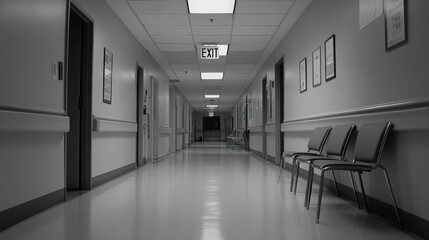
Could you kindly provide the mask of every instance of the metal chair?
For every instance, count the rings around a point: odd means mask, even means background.
[[[249,148],[249,139],[250,131],[251,130],[247,129],[242,133],[242,137],[232,137],[231,140],[234,144],[231,146],[240,146],[240,143],[243,143],[243,148],[246,150],[250,149]],[[233,150],[235,150],[235,148],[233,147],[230,148]]]
[[[298,156],[296,159],[296,167],[298,171],[295,177],[295,185],[294,194],[296,194],[297,184],[300,166],[301,162],[307,164],[310,166],[312,162],[316,160],[323,161],[343,161],[345,157],[347,147],[349,143],[352,134],[356,127],[354,124],[350,124],[348,125],[335,125],[332,129],[328,139],[325,145],[326,155],[314,157],[315,156]],[[308,210],[309,206],[310,197],[312,189],[313,168],[309,167],[308,171],[307,184],[306,188],[304,205]],[[334,171],[332,171],[333,178],[338,197],[339,195],[339,191],[336,180]],[[355,183],[350,172],[351,181],[352,179],[353,188],[355,188]],[[358,207],[359,203],[357,196],[355,196]]]
[[[317,156],[321,156],[321,150],[322,150],[330,131],[332,127],[328,126],[326,127],[318,127],[313,131],[308,143],[308,148],[307,152],[287,151],[283,152],[281,160],[279,166],[279,171],[277,181],[278,184],[281,177],[282,171],[285,166],[286,162],[286,158],[292,158],[292,164],[290,190],[291,192],[293,186],[294,176],[296,157],[299,156],[311,156],[315,157]],[[298,172],[299,174],[299,169]]]
[[[335,161],[323,161],[315,160],[311,165],[312,169],[316,168],[322,170],[321,174],[317,209],[316,222],[319,222],[321,204],[323,191],[324,177],[325,172],[330,170],[356,172],[358,173],[360,185],[367,210],[369,211],[361,175],[364,172],[370,172],[378,168],[382,169],[385,177],[390,195],[400,227],[402,227],[402,223],[400,218],[387,171],[385,167],[381,165],[381,158],[387,137],[392,128],[393,124],[389,122],[387,123],[362,125],[359,130],[354,149],[354,159],[352,162],[348,161],[341,162]],[[354,189],[356,197],[356,189]]]

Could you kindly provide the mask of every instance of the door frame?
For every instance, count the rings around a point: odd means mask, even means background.
[[[284,58],[282,57],[275,65],[275,122],[275,139],[276,147],[275,145],[276,153],[275,164],[279,164],[283,150],[284,146],[284,141],[283,132],[281,132],[281,124],[283,123],[284,101]]]
[[[267,143],[266,139],[267,139],[265,128],[267,123],[267,101],[267,76],[265,76],[262,81],[262,140],[263,146],[262,153],[264,157],[264,159],[267,159]]]
[[[92,71],[94,28],[94,20],[90,17],[77,5],[73,2],[69,2],[67,9],[66,37],[65,70],[65,109],[67,116],[68,114],[67,107],[69,91],[68,83],[69,83],[68,75],[69,53],[69,45],[70,17],[72,11],[80,17],[85,23],[83,34],[85,40],[83,40],[85,51],[82,52],[82,68],[81,91],[81,115],[80,119],[81,123],[80,128],[80,166],[79,173],[80,185],[79,190],[90,190],[92,187],[91,164],[92,134]],[[67,133],[65,137],[64,156],[64,169],[65,197],[67,200],[67,165],[68,137]]]
[[[137,153],[136,166],[138,167],[142,166],[146,164],[146,161],[144,157],[144,135],[143,131],[144,127],[143,113],[144,87],[144,69],[138,62],[136,65],[136,72],[137,94],[137,132],[136,147]]]

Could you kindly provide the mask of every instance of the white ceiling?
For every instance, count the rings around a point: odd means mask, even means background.
[[[135,1],[121,0],[105,0],[113,10],[160,65],[171,79],[181,80],[176,85],[195,109],[199,111],[203,110],[206,104],[214,103],[204,99],[204,94],[221,94],[220,99],[213,102],[219,105],[219,110],[230,110],[271,53],[312,0],[279,0],[275,1],[263,0],[236,0],[235,14],[189,14],[186,0],[156,0],[152,1],[142,0]],[[217,60],[200,60],[197,46],[204,43],[230,44],[228,55]],[[201,71],[224,71],[224,80],[216,81],[200,80]]]

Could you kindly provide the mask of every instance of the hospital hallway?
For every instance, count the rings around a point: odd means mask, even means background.
[[[286,170],[280,183],[276,182],[279,167],[245,150],[232,150],[226,147],[225,142],[196,142],[184,150],[173,153],[156,163],[149,163],[120,177],[99,186],[79,196],[32,217],[0,233],[0,240],[68,239],[93,240],[234,240],[296,240],[327,239],[380,240],[384,239],[395,240],[420,239],[409,233],[404,232],[373,215],[367,213],[329,191],[324,196],[320,223],[316,225],[315,220],[318,185],[314,185],[312,200],[309,210],[303,207],[305,186],[305,180],[300,178],[296,196],[289,192],[290,172]]]

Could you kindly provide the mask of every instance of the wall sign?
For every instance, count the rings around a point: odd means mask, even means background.
[[[112,75],[113,59],[113,55],[110,51],[105,48],[104,49],[104,63],[103,82],[103,102],[109,104],[111,104],[112,98]]]
[[[201,59],[219,59],[219,48],[216,46],[202,46],[201,51]]]
[[[305,92],[307,89],[307,60],[305,57],[299,64],[299,73],[300,89],[300,93]]]
[[[325,41],[325,81],[328,81],[335,78],[336,76],[336,58],[335,35],[332,35],[329,39]]]
[[[385,10],[385,36],[386,34],[385,45],[386,51],[389,51],[402,45],[407,42],[407,31],[406,27],[407,22],[406,17],[406,0],[386,0],[384,4]]]

